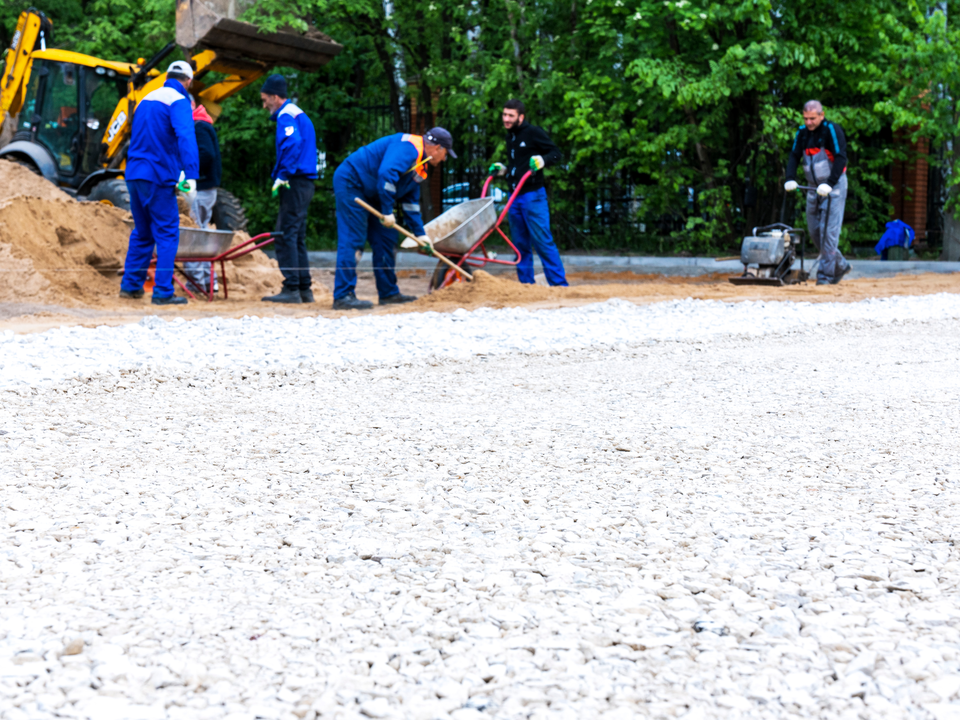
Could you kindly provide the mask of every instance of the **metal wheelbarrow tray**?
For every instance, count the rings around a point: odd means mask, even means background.
[[[480,198],[461,203],[448,210],[424,226],[425,233],[429,236],[436,250],[446,253],[462,254],[469,252],[476,242],[484,236],[497,223],[497,215],[493,198]]]
[[[528,170],[522,177],[501,211],[497,212],[494,198],[486,195],[494,176],[489,176],[484,184],[480,198],[460,203],[428,223],[424,227],[425,232],[430,238],[436,251],[467,270],[483,267],[489,263],[502,265],[515,266],[521,261],[521,254],[502,228],[510,208],[527,179],[533,174]],[[460,280],[460,274],[439,262],[430,283],[430,291],[445,287]],[[484,243],[496,231],[516,256],[511,260],[497,259],[495,253],[488,252]]]
[[[193,258],[208,258],[220,255],[229,248],[233,240],[234,232],[229,230],[214,230],[195,228],[180,227],[178,248],[176,256],[178,260],[189,260]]]
[[[225,269],[225,262],[237,259],[274,242],[278,238],[283,236],[281,232],[262,233],[234,247],[230,247],[235,233],[227,230],[210,230],[180,227],[180,243],[176,257],[176,261],[199,262],[206,262],[210,263],[209,285],[205,288],[198,284],[191,275],[178,265],[174,268],[185,278],[186,282],[212,301],[215,294],[214,289],[217,281],[216,264],[220,263],[220,273],[223,283],[224,299],[228,299],[228,285]],[[195,297],[188,287],[175,276],[175,280],[189,297]]]
[[[235,232],[231,230],[214,230],[180,227],[178,249],[175,257],[174,272],[174,281],[191,299],[196,297],[187,286],[188,284],[205,296],[209,302],[214,299],[214,288],[217,280],[216,263],[220,263],[220,274],[223,280],[224,299],[228,298],[228,288],[224,262],[237,259],[274,242],[282,233],[278,232],[262,233],[236,246],[231,248]],[[177,262],[210,262],[210,285],[206,288],[202,288]],[[178,272],[185,278],[186,284],[177,277]],[[126,224],[133,230],[134,223],[128,220]],[[150,264],[155,267],[155,254]]]

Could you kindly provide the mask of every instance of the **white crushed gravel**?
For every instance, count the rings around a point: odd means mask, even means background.
[[[39,334],[17,335],[10,331],[0,333],[0,387],[54,382],[80,375],[138,369],[191,372],[200,367],[275,369],[322,365],[344,366],[356,363],[399,363],[436,357],[464,359],[481,354],[567,350],[652,340],[700,339],[729,334],[759,335],[841,322],[868,320],[884,322],[912,319],[960,319],[960,293],[914,297],[895,297],[848,303],[738,302],[686,300],[639,306],[621,299],[563,310],[486,309],[440,313],[431,312],[332,320],[324,318],[293,319],[248,317],[241,320],[216,318],[187,322],[180,319],[167,322],[155,316],[124,327],[66,327]]]
[[[956,295],[832,306],[751,305],[758,325],[748,328],[746,305],[685,302],[639,309],[624,303],[540,313],[505,311],[315,323],[243,320],[45,333],[0,344],[7,388],[0,396],[0,715],[10,720],[55,718],[548,718],[957,718],[960,707],[960,511],[960,327]],[[447,354],[438,335],[406,344],[405,334],[435,326],[455,336]],[[282,368],[282,341],[305,346],[300,368]],[[198,355],[186,355],[201,324],[217,341]],[[109,340],[99,374],[89,375],[97,338]],[[154,359],[129,372],[137,342]],[[363,364],[377,346],[386,362]],[[347,329],[351,339],[337,344],[334,328]],[[31,362],[36,374],[10,378]]]

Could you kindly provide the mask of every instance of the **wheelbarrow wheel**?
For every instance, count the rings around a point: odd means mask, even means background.
[[[430,282],[429,293],[449,286],[455,283],[466,281],[461,274],[451,268],[439,260]],[[470,272],[470,268],[466,267],[467,272]]]

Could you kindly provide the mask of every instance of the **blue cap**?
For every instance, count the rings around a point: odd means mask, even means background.
[[[285,78],[279,74],[274,74],[269,76],[263,85],[260,92],[264,94],[274,95],[283,98],[287,98],[287,84]]]
[[[427,143],[445,148],[450,156],[456,160],[457,155],[453,150],[453,140],[451,134],[445,129],[441,127],[433,127],[423,137]]]

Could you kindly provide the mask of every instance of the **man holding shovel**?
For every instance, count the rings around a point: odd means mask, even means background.
[[[847,163],[845,134],[840,126],[825,119],[822,104],[816,100],[810,100],[803,106],[803,124],[798,131],[787,164],[785,190],[789,192],[797,189],[796,173],[801,161],[808,186],[816,188],[816,193],[807,191],[806,213],[808,232],[815,246],[819,247],[820,257],[817,273],[817,285],[836,284],[852,269],[838,249],[847,192],[846,167]]]
[[[402,133],[386,136],[354,152],[338,168],[334,176],[338,240],[333,309],[372,309],[372,303],[358,299],[355,294],[357,257],[369,240],[371,246],[375,280],[381,305],[407,303],[417,298],[401,294],[397,285],[395,270],[397,239],[395,205],[400,203],[407,223],[420,242],[429,242],[424,232],[420,211],[420,184],[427,179],[426,164],[437,166],[449,155],[455,158],[451,133],[440,127],[434,127],[422,136]],[[357,197],[380,211],[382,218],[377,218],[355,202]]]

